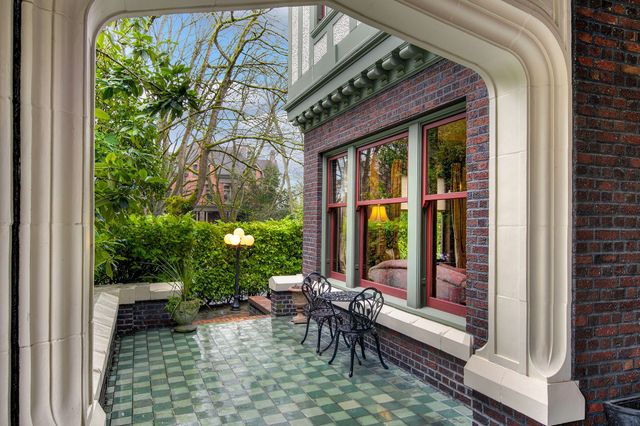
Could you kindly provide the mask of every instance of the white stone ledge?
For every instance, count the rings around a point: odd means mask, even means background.
[[[118,309],[119,304],[117,295],[106,293],[102,293],[95,296],[93,322],[93,364],[92,368],[93,380],[93,391],[94,399],[98,401],[106,373],[107,364],[111,348],[111,343],[116,330],[116,326]]]
[[[464,370],[464,384],[469,387],[546,425],[555,425],[584,419],[585,413],[585,399],[579,389],[577,381],[570,381],[555,383],[549,383],[542,380],[520,374],[512,370],[499,365],[477,355],[473,355],[468,361]]]
[[[434,348],[438,349],[459,359],[466,361],[471,357],[472,349],[472,336],[460,330],[410,313],[388,305],[384,305],[377,319],[377,323],[388,328]],[[335,304],[344,309],[348,309],[348,303],[343,302]],[[343,291],[334,287],[331,291]]]
[[[277,292],[281,292],[288,291],[289,287],[296,285],[301,285],[304,279],[302,274],[296,274],[298,275],[280,276],[272,276],[269,281],[269,287],[272,291]]]
[[[179,283],[133,283],[129,284],[118,284],[94,287],[94,294],[96,295],[104,293],[118,296],[119,300],[119,304],[131,304],[142,301],[161,300],[165,300],[172,296],[178,289]]]
[[[106,415],[99,403],[100,393],[106,377],[111,346],[116,331],[117,315],[120,304],[130,304],[142,301],[165,300],[172,296],[177,289],[175,283],[135,283],[133,284],[119,284],[94,287],[93,334],[92,380],[94,401],[88,414],[89,425],[105,425]]]

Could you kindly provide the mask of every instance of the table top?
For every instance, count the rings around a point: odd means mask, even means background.
[[[335,291],[333,292],[329,292],[319,295],[318,297],[325,300],[333,302],[348,302],[352,301],[355,297],[361,293],[360,291]],[[365,298],[370,298],[372,295],[365,293]]]

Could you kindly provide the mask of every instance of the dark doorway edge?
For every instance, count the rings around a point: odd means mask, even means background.
[[[19,343],[18,315],[19,303],[19,275],[20,245],[19,236],[21,199],[20,198],[21,164],[20,113],[20,77],[21,55],[21,0],[13,0],[13,32],[12,40],[13,60],[12,83],[12,175],[12,216],[11,239],[11,286],[10,290],[11,300],[10,337],[11,341],[10,348],[10,420],[12,425],[19,425],[19,419]]]

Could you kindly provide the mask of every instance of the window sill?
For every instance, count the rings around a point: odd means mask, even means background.
[[[386,327],[465,361],[470,360],[472,349],[472,336],[463,331],[465,324],[465,319],[448,313],[437,311],[431,308],[422,308],[418,309],[407,307],[406,301],[384,294],[385,304],[378,318],[378,323]],[[359,289],[348,288],[345,283],[334,279],[328,279],[336,290],[357,290]]]

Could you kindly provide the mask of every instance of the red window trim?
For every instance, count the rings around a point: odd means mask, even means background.
[[[335,228],[335,216],[332,211],[329,212],[330,216],[330,258],[329,277],[337,279],[342,281],[346,281],[346,274],[339,272],[333,270],[335,255],[334,249],[335,245],[335,233],[333,232]]]
[[[359,212],[360,216],[359,235],[359,244],[360,250],[359,263],[360,267],[359,275],[360,287],[373,287],[389,295],[407,300],[407,291],[368,280],[364,278],[364,255],[365,251],[364,242],[364,223],[366,216],[367,209],[362,207],[373,205],[383,205],[404,203],[408,202],[408,197],[390,198],[385,198],[369,200],[360,200],[360,153],[365,150],[394,141],[403,137],[408,139],[408,131],[404,131],[393,135],[359,147],[356,151],[356,208]]]
[[[339,154],[332,156],[327,159],[328,170],[327,177],[327,213],[330,217],[329,230],[330,239],[329,240],[330,245],[329,252],[329,277],[343,281],[346,281],[346,275],[342,273],[333,270],[335,255],[334,251],[335,241],[334,242],[335,235],[334,231],[335,225],[335,217],[332,211],[338,208],[342,208],[347,207],[347,202],[331,203],[331,199],[333,195],[332,180],[332,175],[331,162],[341,158],[347,158],[347,153],[344,152]]]
[[[433,206],[435,201],[439,200],[460,199],[467,198],[467,191],[441,194],[428,194],[428,142],[427,138],[428,130],[456,121],[466,118],[466,111],[423,126],[422,137],[423,155],[422,178],[423,192],[422,201],[423,209],[426,210],[426,248],[425,252],[426,262],[426,286],[427,284],[425,305],[429,307],[460,316],[466,316],[466,306],[444,300],[431,296],[431,292],[433,288],[435,280],[433,276],[434,265],[433,244],[434,235],[432,223],[435,219],[433,215],[434,210]]]
[[[436,194],[428,194],[428,156],[427,133],[430,129],[444,125],[462,119],[466,119],[466,112],[458,114],[454,115],[423,126],[422,137],[423,150],[422,155],[422,177],[423,197],[423,201],[426,196],[433,196]]]
[[[408,139],[408,131],[403,132],[399,133],[385,138],[360,147],[356,150],[356,207],[365,205],[376,204],[380,204],[400,202],[407,202],[407,197],[397,198],[385,198],[369,200],[360,200],[360,152],[398,139],[404,137]]]
[[[328,158],[327,161],[327,167],[328,171],[327,176],[327,204],[328,208],[337,207],[346,207],[347,204],[346,201],[337,203],[332,202],[333,191],[332,184],[332,175],[331,162],[336,160],[342,158],[342,157],[347,158],[347,152],[341,153]]]
[[[384,293],[401,298],[406,299],[407,295],[407,291],[405,290],[375,282],[364,278],[365,271],[364,266],[365,258],[364,260],[365,246],[364,231],[367,209],[360,209],[360,233],[359,231],[360,239],[359,243],[360,249],[360,257],[359,261],[360,267],[360,271],[359,278],[361,287],[365,287],[370,286],[378,289]],[[383,204],[398,204],[396,203],[380,203]]]

